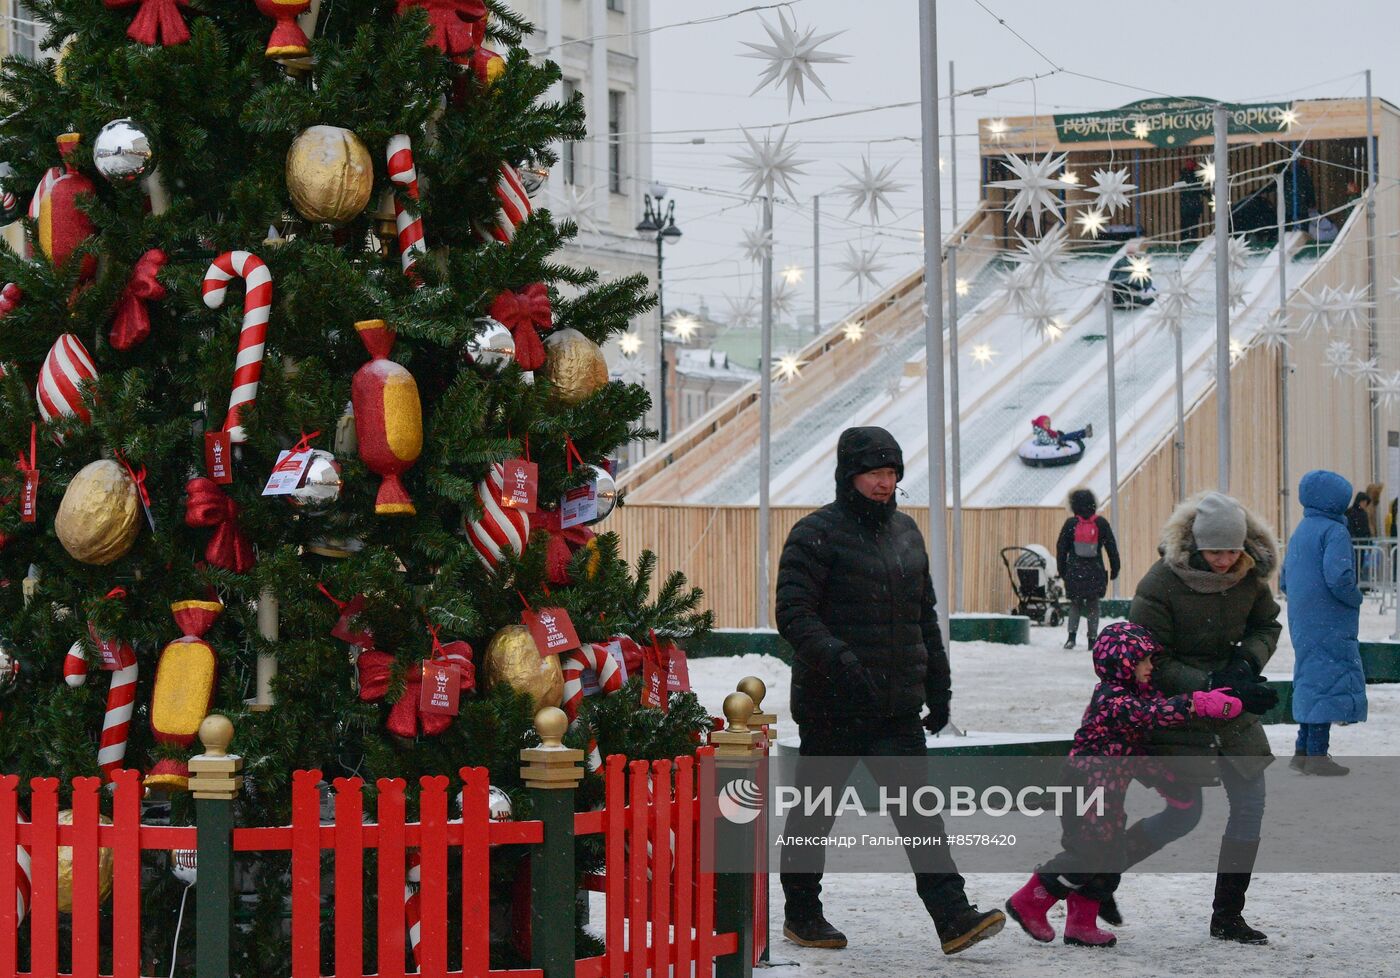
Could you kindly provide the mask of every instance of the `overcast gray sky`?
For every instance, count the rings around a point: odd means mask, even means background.
[[[1340,4],[1278,0],[1173,0],[1169,3],[1046,2],[1042,0],[982,0],[995,16],[975,0],[944,0],[939,5],[940,88],[947,93],[947,61],[954,60],[959,90],[1055,70],[1066,72],[957,101],[959,211],[964,216],[977,197],[976,122],[977,118],[1111,108],[1160,93],[1243,101],[1362,96],[1364,68],[1373,68],[1374,95],[1400,103],[1400,81],[1392,64],[1400,34],[1400,5],[1391,0],[1353,0]],[[768,89],[752,95],[762,63],[741,57],[745,41],[768,43],[760,19],[777,22],[774,9],[708,24],[677,27],[653,33],[653,158],[656,177],[672,187],[684,239],[667,253],[667,305],[694,305],[701,296],[722,313],[723,297],[757,291],[758,276],[738,251],[743,230],[758,224],[758,206],[733,199],[743,180],[727,161],[743,141],[735,126],[757,128],[824,114],[915,100],[919,97],[918,7],[915,0],[793,0],[787,7],[798,26],[845,32],[824,46],[851,58],[819,70],[831,98],[811,90],[788,111],[785,95]],[[775,265],[807,268],[798,311],[810,310],[811,197],[822,193],[822,319],[831,320],[853,307],[858,296],[837,267],[848,245],[879,250],[890,266],[880,281],[889,285],[921,261],[917,231],[921,227],[918,106],[795,125],[790,135],[810,163],[796,185],[800,201],[780,206],[775,215]],[[848,179],[841,165],[858,169],[864,153],[877,165],[897,161],[895,175],[908,189],[894,198],[896,217],[876,229],[846,218],[849,205],[834,189]],[[749,5],[738,0],[651,0],[653,27],[727,13]],[[945,230],[950,201],[945,169]]]

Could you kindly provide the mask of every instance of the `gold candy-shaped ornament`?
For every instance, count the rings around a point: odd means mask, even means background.
[[[516,691],[530,694],[536,710],[551,706],[559,706],[563,698],[563,677],[558,655],[553,654],[542,657],[528,629],[521,625],[510,625],[498,631],[488,645],[483,658],[484,681],[487,688],[503,683]]]
[[[128,553],[134,544],[140,528],[141,509],[137,485],[124,467],[113,460],[98,460],[87,465],[74,476],[66,489],[54,521],[55,533],[69,555],[80,562],[101,566],[111,564]]]
[[[361,140],[350,130],[333,126],[319,125],[308,128],[298,135],[288,150],[285,175],[288,191],[295,209],[308,221],[336,225],[347,223],[363,212],[370,199],[373,185],[373,165],[368,151]]]
[[[577,330],[566,328],[550,334],[544,341],[547,359],[542,372],[552,385],[552,392],[556,399],[570,407],[581,403],[609,381],[608,365],[600,347]]]

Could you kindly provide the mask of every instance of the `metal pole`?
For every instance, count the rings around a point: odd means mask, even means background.
[[[666,390],[667,368],[664,345],[664,302],[663,279],[663,239],[659,229],[656,236],[657,262],[658,328],[658,357],[659,361],[658,378],[659,422],[659,443],[664,443],[667,437],[667,394]]]
[[[1118,446],[1116,416],[1116,362],[1113,297],[1112,282],[1106,282],[1104,289],[1105,329],[1107,366],[1110,499],[1110,518],[1114,533],[1121,538],[1123,533],[1120,523],[1118,464]],[[1119,586],[1116,577],[1112,583],[1112,597],[1116,600],[1119,596]]]
[[[957,172],[956,137],[956,90],[954,78],[954,62],[950,60],[948,68],[949,86],[949,120],[950,124],[948,157],[950,177],[951,224],[956,228],[959,222]],[[961,610],[960,600],[957,610]],[[957,552],[961,560],[961,551]],[[954,330],[957,322],[953,322]],[[955,483],[957,477],[955,472]],[[955,278],[951,281],[956,282]]]
[[[1176,392],[1176,430],[1175,449],[1177,465],[1176,470],[1176,503],[1181,503],[1186,498],[1186,447],[1185,426],[1183,341],[1181,327],[1174,330],[1174,349]]]
[[[822,331],[820,293],[820,194],[813,197],[813,316],[814,334],[819,335]]]
[[[929,528],[930,569],[936,595],[947,601],[948,589],[945,458],[945,433],[942,269],[941,190],[938,166],[939,126],[936,20],[936,0],[920,0],[922,182],[924,205],[924,256],[926,371],[926,426],[928,442]],[[945,649],[948,645],[948,618],[946,614],[939,618]]]
[[[1287,343],[1282,341],[1279,345],[1280,429],[1280,480],[1281,514],[1280,538],[1283,543],[1287,542],[1291,521],[1291,478],[1289,448],[1289,353]],[[1278,313],[1281,325],[1286,322],[1288,293],[1286,275],[1288,259],[1285,240],[1286,230],[1286,212],[1284,200],[1284,169],[1276,177],[1276,192],[1277,200],[1276,213],[1279,256],[1279,302]]]
[[[1377,180],[1377,160],[1372,99],[1372,73],[1370,68],[1365,70],[1366,92],[1367,145],[1366,154],[1368,179],[1366,193],[1366,206],[1368,295],[1371,300],[1368,313],[1368,357],[1375,360],[1378,356],[1377,310],[1377,289],[1378,279],[1377,264],[1375,196]],[[1379,398],[1373,389],[1369,393],[1371,428],[1371,482],[1382,482],[1379,435],[1382,429],[1381,424]]]
[[[771,184],[763,199],[763,225],[765,246],[761,266],[762,286],[760,385],[758,559],[756,606],[756,623],[758,628],[769,628],[769,576],[770,470],[771,372],[773,316],[772,248],[771,244],[772,222]]]
[[[951,442],[950,464],[953,502],[952,521],[952,611],[961,613],[964,609],[963,540],[961,468],[959,322],[957,288],[948,288],[949,382]],[[949,281],[956,284],[958,244],[950,244],[947,250],[947,272]]]
[[[1217,104],[1214,109],[1214,162],[1216,301],[1216,371],[1218,436],[1218,484],[1221,492],[1229,493],[1231,452],[1230,435],[1231,406],[1230,399],[1230,341],[1229,272],[1228,256],[1230,211],[1229,170],[1227,135],[1229,112],[1225,105]]]

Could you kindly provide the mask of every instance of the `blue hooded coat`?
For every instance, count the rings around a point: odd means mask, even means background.
[[[1294,718],[1299,723],[1361,722],[1367,718],[1365,682],[1358,642],[1359,610],[1364,600],[1356,579],[1352,549],[1345,514],[1353,488],[1341,475],[1325,470],[1313,470],[1300,479],[1299,496],[1305,515],[1289,541],[1280,584],[1286,594],[1289,629],[1295,652],[1292,707]]]

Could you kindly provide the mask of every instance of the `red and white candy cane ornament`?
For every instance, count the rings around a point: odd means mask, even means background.
[[[111,782],[116,771],[122,768],[128,742],[135,700],[138,669],[134,654],[130,654],[129,663],[112,672],[99,744],[98,761],[104,782]],[[130,652],[130,646],[123,642],[121,647]]]
[[[481,560],[492,570],[496,569],[506,549],[518,556],[523,552],[530,533],[530,516],[522,510],[502,507],[500,501],[504,486],[504,465],[496,462],[477,488],[478,501],[483,511],[482,519],[465,523],[466,534]]]
[[[75,641],[66,654],[63,666],[64,682],[71,688],[78,688],[85,684],[89,668],[81,641]]]
[[[419,957],[419,948],[421,940],[421,913],[419,891],[419,884],[421,880],[421,858],[418,850],[411,850],[407,856],[407,866],[404,903],[406,935],[418,969],[422,966]]]
[[[81,389],[83,385],[95,381],[97,377],[96,367],[88,351],[76,335],[66,332],[56,340],[43,361],[36,384],[35,395],[40,415],[46,422],[60,416],[73,415],[85,423],[90,423],[91,415],[83,398]]]
[[[16,844],[16,894],[17,898],[16,915],[16,925],[21,924],[26,917],[31,899],[32,876],[30,850],[25,846]],[[18,823],[26,825],[28,821],[22,812],[17,811],[16,818]]]
[[[506,244],[514,239],[516,229],[530,217],[532,210],[527,191],[516,169],[504,162],[499,169],[494,192],[500,206],[493,221],[488,225],[476,224],[475,230],[478,237],[483,241],[495,240]]]
[[[262,370],[267,331],[273,294],[271,275],[263,261],[248,251],[230,251],[220,255],[211,263],[203,278],[203,301],[210,309],[222,307],[226,295],[228,282],[236,276],[245,280],[245,297],[229,406],[223,428],[234,442],[245,442],[246,435],[239,421],[239,411],[245,405],[255,403]]]
[[[390,181],[402,189],[405,196],[415,203],[420,200],[418,178],[409,136],[405,134],[396,134],[389,139],[387,146],[387,168]],[[398,240],[402,269],[407,275],[420,256],[427,252],[422,219],[416,208],[412,210],[405,207],[396,194],[394,204]]]
[[[584,697],[583,688],[583,673],[590,670],[595,673],[598,685],[603,694],[615,692],[622,687],[622,674],[616,661],[609,652],[605,643],[585,643],[582,647],[562,654],[560,660],[564,682],[562,707],[571,721],[576,718]]]

